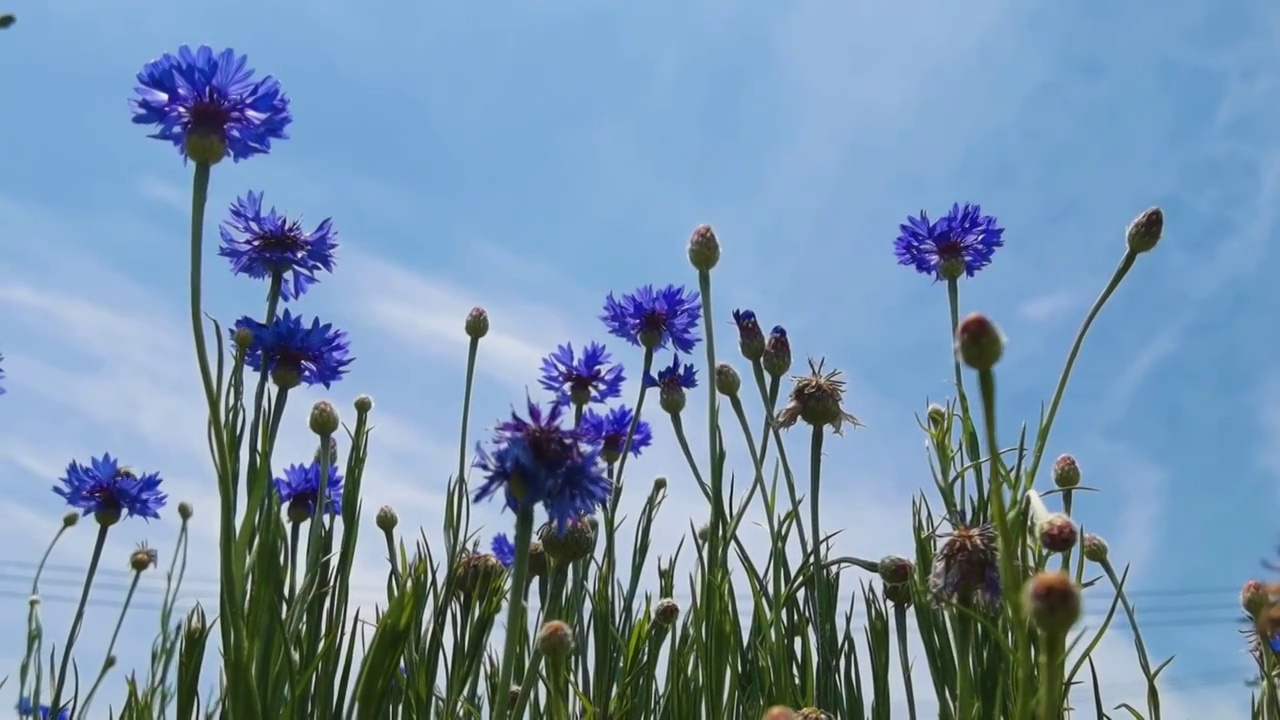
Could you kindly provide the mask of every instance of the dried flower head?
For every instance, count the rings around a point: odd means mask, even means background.
[[[156,550],[147,546],[145,542],[139,544],[130,556],[129,563],[132,570],[139,573],[156,566],[158,559],[158,554]]]
[[[795,720],[835,720],[833,715],[821,709],[814,707],[807,707],[795,713]]]
[[[465,599],[477,593],[482,595],[486,592],[495,589],[505,577],[506,568],[500,560],[492,554],[475,552],[471,552],[464,555],[459,561],[457,569],[458,590]]]
[[[970,607],[996,608],[1002,598],[998,565],[998,553],[995,534],[989,523],[971,527],[960,522],[956,522],[951,533],[946,538],[942,546],[935,554],[929,580],[929,588],[936,605],[952,603]]]
[[[848,422],[855,427],[861,427],[862,423],[841,408],[846,383],[838,378],[842,375],[839,369],[823,374],[823,359],[816,364],[810,359],[811,374],[793,377],[794,383],[788,404],[778,413],[777,422],[780,427],[789,428],[801,419],[815,428],[830,424],[836,434],[842,434],[843,423]]]

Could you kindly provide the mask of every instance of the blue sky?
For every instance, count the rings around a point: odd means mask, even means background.
[[[348,329],[359,361],[329,396],[347,414],[356,393],[373,395],[380,428],[365,494],[368,510],[390,502],[408,525],[439,526],[439,498],[456,453],[466,310],[483,303],[495,328],[483,346],[473,437],[523,395],[541,355],[565,340],[604,339],[595,318],[605,293],[651,282],[692,282],[683,247],[698,222],[714,224],[725,248],[715,279],[717,323],[742,306],[789,328],[797,357],[822,356],[849,375],[848,408],[869,426],[828,443],[825,525],[845,527],[837,551],[871,557],[907,550],[910,495],[929,479],[913,414],[949,392],[948,339],[944,288],[893,264],[892,239],[906,214],[971,199],[999,216],[1008,240],[992,267],[962,287],[962,309],[988,311],[1010,338],[1000,373],[1002,423],[1011,439],[1018,420],[1034,421],[1081,316],[1121,255],[1126,222],[1151,204],[1165,208],[1167,233],[1156,251],[1143,257],[1091,334],[1048,453],[1074,452],[1096,494],[1079,502],[1079,518],[1109,539],[1116,559],[1135,564],[1133,580],[1157,655],[1179,654],[1164,676],[1169,717],[1239,717],[1247,662],[1234,627],[1235,591],[1275,544],[1280,387],[1273,320],[1280,304],[1268,286],[1280,196],[1280,139],[1272,121],[1280,94],[1280,12],[1263,2],[1167,2],[1159,10],[1006,1],[869,3],[788,2],[414,4],[302,2],[166,5],[71,1],[14,7],[19,22],[0,36],[9,74],[0,206],[0,336],[9,393],[0,400],[0,469],[8,483],[0,541],[0,631],[12,639],[0,660],[17,667],[30,570],[63,510],[48,489],[69,461],[108,451],[165,474],[173,496],[197,504],[197,542],[212,543],[214,505],[184,307],[189,173],[175,153],[130,123],[126,101],[141,63],[182,43],[234,46],[283,82],[294,101],[293,136],[268,157],[215,168],[209,229],[235,194],[262,188],[269,202],[312,221],[332,215],[343,245],[339,269],[300,306]],[[109,574],[83,637],[82,674],[97,668],[133,541],[148,539],[165,554],[176,529],[174,522],[122,525],[108,549]],[[671,476],[672,497],[663,521],[673,534],[687,527],[696,499],[665,423],[632,477]],[[45,584],[45,622],[61,633],[88,554],[93,530],[83,525],[54,557],[65,570]],[[264,288],[229,275],[209,252],[207,311],[224,320],[259,311]],[[1141,699],[1126,632],[1102,646],[1110,701]],[[127,625],[138,639],[119,651],[122,668],[143,662],[154,620],[141,611]],[[210,600],[217,575],[206,553],[194,556],[190,595]],[[301,401],[285,450],[310,456]],[[369,546],[363,586],[375,598],[382,568]],[[509,519],[485,507],[476,521],[500,530]]]

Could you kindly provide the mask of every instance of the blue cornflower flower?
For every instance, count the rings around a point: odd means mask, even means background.
[[[33,718],[38,715],[41,720],[50,720],[52,712],[50,706],[44,705],[34,706],[30,698],[25,697],[19,699],[17,706],[17,712],[19,717],[28,718]],[[71,715],[69,709],[64,708],[54,716],[55,720],[70,720]]]
[[[616,300],[611,292],[607,297],[601,318],[612,334],[629,342],[650,349],[663,349],[669,344],[678,351],[689,353],[699,340],[695,332],[701,315],[698,293],[673,284],[660,289],[647,285]]]
[[[516,550],[513,544],[505,533],[499,533],[494,536],[491,543],[492,554],[502,563],[504,567],[511,568],[514,562]]]
[[[580,431],[585,441],[595,446],[607,464],[616,464],[623,454],[624,447],[634,416],[633,410],[625,406],[618,406],[602,414],[589,409],[583,414]],[[652,431],[649,423],[642,420],[637,424],[630,450],[633,456],[639,456],[641,450],[652,443]]]
[[[233,341],[237,330],[244,328],[250,331],[252,340],[245,356],[245,365],[259,372],[265,367],[278,386],[292,388],[301,382],[311,385],[320,384],[327,388],[347,372],[347,367],[354,358],[348,357],[349,345],[344,332],[334,329],[331,324],[321,324],[318,318],[308,327],[304,325],[300,316],[292,316],[287,309],[268,326],[245,315],[230,330]]]
[[[691,364],[681,364],[679,356],[674,354],[672,364],[660,370],[656,378],[651,374],[646,374],[643,385],[647,388],[670,388],[693,389],[697,387],[697,369]]]
[[[274,484],[282,505],[287,505],[290,520],[300,522],[314,516],[317,505],[320,501],[321,466],[318,461],[307,465],[295,464],[285,468],[283,477],[274,478]],[[328,475],[324,503],[325,511],[329,514],[338,515],[342,513],[343,478],[337,466],[331,466]]]
[[[158,510],[166,504],[167,495],[158,489],[163,479],[156,473],[138,475],[106,453],[100,459],[92,457],[89,467],[73,461],[68,465],[65,477],[60,479],[62,487],[54,486],[53,491],[65,499],[68,505],[81,510],[83,515],[95,514],[100,524],[111,525],[119,520],[122,513],[147,519],[159,518]]]
[[[734,309],[732,316],[739,333],[739,345],[741,354],[747,359],[753,361],[759,360],[763,357],[765,348],[765,337],[759,324],[757,317],[753,311],[748,309]]]
[[[1273,652],[1280,654],[1280,633],[1276,633],[1271,636],[1268,641],[1268,645]]]
[[[990,264],[995,250],[1003,245],[1003,229],[997,226],[995,217],[982,214],[979,205],[966,203],[963,207],[955,203],[947,215],[932,222],[923,210],[918,217],[909,217],[907,223],[900,226],[900,235],[895,242],[895,253],[901,265],[912,265],[919,273],[934,275],[937,280],[953,280],[962,274],[972,277],[977,271]]]
[[[317,282],[316,273],[322,270],[332,272],[334,268],[334,252],[337,246],[330,218],[323,219],[310,234],[304,230],[300,221],[288,219],[273,207],[264,214],[262,204],[263,194],[250,191],[245,197],[236,199],[229,209],[230,218],[220,227],[222,245],[218,254],[230,260],[233,272],[257,279],[272,278],[278,274],[282,277],[280,298],[286,302],[301,297],[309,287]]]
[[[270,76],[253,81],[254,71],[247,67],[247,57],[229,48],[216,54],[206,45],[193,50],[184,44],[176,56],[167,53],[145,65],[137,76],[136,98],[131,100],[134,124],[155,125],[159,130],[150,137],[171,142],[187,158],[213,164],[229,153],[235,162],[269,152],[271,140],[288,138],[284,130],[292,121],[290,102],[277,80]]]
[[[478,502],[492,496],[500,489],[504,491],[506,506],[515,511],[541,502],[552,520],[562,532],[568,522],[582,515],[590,514],[610,497],[613,483],[604,475],[598,451],[582,442],[579,432],[561,427],[562,407],[554,404],[547,412],[531,400],[527,400],[528,420],[520,417],[513,411],[510,420],[499,425],[493,440],[494,449],[491,455],[479,447],[475,466],[486,474],[485,483],[474,493],[474,501]]]
[[[590,402],[602,403],[609,399],[620,397],[625,379],[622,366],[611,362],[611,355],[602,344],[591,342],[584,348],[581,357],[576,358],[571,344],[562,345],[543,360],[541,384],[543,388],[556,394],[556,405],[566,406],[570,404],[585,405]]]

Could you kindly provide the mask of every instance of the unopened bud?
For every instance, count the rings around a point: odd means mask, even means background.
[[[780,705],[775,705],[766,710],[761,720],[795,720],[795,714],[790,708]]]
[[[962,320],[957,329],[955,342],[957,355],[970,368],[980,371],[989,371],[994,367],[1002,356],[1004,340],[999,330],[986,316],[979,313],[973,313]]]
[[[331,437],[338,429],[341,424],[336,410],[328,401],[319,401],[314,404],[310,414],[309,425],[312,431],[323,438]]]
[[[354,401],[354,407],[359,414],[368,414],[373,408],[374,404],[371,396],[364,394],[360,394]]]
[[[103,670],[106,671],[112,669],[117,663],[117,658],[114,654],[110,654],[104,659],[104,663]]]
[[[1063,454],[1057,458],[1052,467],[1052,479],[1057,487],[1063,489],[1069,489],[1077,487],[1081,480],[1081,473],[1076,459],[1068,454]]]
[[[662,386],[659,392],[659,403],[661,408],[666,412],[672,415],[677,415],[681,413],[685,407],[687,402],[686,395],[684,388],[678,384],[674,383],[669,383]]]
[[[766,342],[762,360],[763,367],[770,376],[778,378],[786,374],[790,369],[792,362],[791,349],[786,330],[780,325],[773,328]]]
[[[910,560],[897,556],[887,556],[879,561],[878,573],[883,582],[889,585],[895,585],[909,582],[913,573],[914,567]]]
[[[11,13],[0,14],[0,29],[6,29],[14,25],[16,21],[16,16]]]
[[[1139,215],[1129,224],[1126,235],[1126,243],[1130,253],[1139,254],[1147,252],[1155,248],[1162,235],[1163,225],[1163,214],[1161,209],[1157,207],[1152,207]]]
[[[595,540],[595,533],[588,519],[581,518],[567,522],[562,532],[555,522],[547,522],[539,529],[539,538],[547,555],[559,563],[568,564],[590,556],[594,548]]]
[[[63,516],[62,525],[66,528],[74,527],[79,522],[80,514],[73,511],[72,512],[68,512]]]
[[[1024,602],[1031,620],[1042,632],[1063,635],[1080,619],[1082,607],[1080,591],[1067,574],[1059,571],[1046,571],[1038,574],[1031,578],[1026,585]]]
[[[129,563],[132,569],[136,572],[140,573],[150,568],[155,566],[158,560],[158,555],[156,550],[148,547],[144,544],[139,545],[130,556]]]
[[[659,625],[665,627],[671,627],[677,620],[680,613],[679,605],[672,599],[668,598],[661,600],[657,603],[653,612],[654,621]]]
[[[744,358],[753,362],[762,358],[765,350],[765,339],[755,313],[750,310],[733,310],[733,318],[739,333],[739,345],[740,351]]]
[[[198,640],[205,631],[206,627],[206,616],[201,606],[198,602],[190,611],[187,616],[185,626],[185,632],[188,643]]]
[[[574,645],[573,631],[567,624],[559,620],[551,620],[542,625],[536,636],[536,647],[547,658],[553,660],[563,660],[573,651]]]
[[[521,696],[522,688],[520,685],[514,684],[510,687],[508,698],[510,706],[515,707],[519,702]]]
[[[731,397],[736,395],[739,391],[741,384],[740,376],[734,368],[726,363],[718,363],[715,368],[715,383],[717,391],[724,395]]]
[[[233,335],[233,342],[239,349],[247,351],[252,345],[254,340],[254,334],[251,329],[245,327],[241,327],[236,329]]]
[[[688,248],[688,256],[691,263],[697,270],[704,272],[710,271],[718,262],[720,255],[720,248],[717,237],[710,226],[704,224],[695,229],[691,237]]]
[[[930,404],[926,414],[929,426],[935,433],[940,432],[944,429],[947,418],[947,410],[938,404]]]
[[[665,491],[668,485],[668,481],[666,477],[658,476],[660,477],[655,478],[653,485],[653,493],[657,494]]]
[[[189,521],[193,515],[193,508],[192,504],[186,501],[183,501],[178,503],[178,513],[182,521]]]
[[[376,526],[384,532],[392,532],[398,524],[398,516],[395,510],[391,506],[387,505],[380,508],[375,517]]]
[[[1108,559],[1109,551],[1108,545],[1102,537],[1092,534],[1086,533],[1083,539],[1083,553],[1085,558],[1091,562],[1100,564],[1104,562]]]
[[[1062,553],[1070,551],[1075,545],[1078,538],[1078,531],[1074,522],[1064,514],[1054,513],[1038,523],[1037,530],[1038,538],[1042,548],[1051,553]]]
[[[535,540],[530,543],[528,554],[529,563],[528,572],[530,578],[539,578],[547,575],[548,565],[548,556],[543,544],[539,541]]]
[[[478,340],[486,336],[490,328],[490,324],[487,312],[483,307],[474,307],[468,314],[464,324],[464,328],[467,335],[474,340]]]

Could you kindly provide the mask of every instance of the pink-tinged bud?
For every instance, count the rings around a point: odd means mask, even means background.
[[[720,248],[717,237],[710,226],[704,224],[695,229],[690,240],[688,250],[688,256],[691,263],[696,269],[702,272],[707,272],[714,268],[720,257]]]
[[[791,348],[786,330],[780,325],[774,327],[766,341],[761,365],[770,376],[778,378],[786,374],[791,367],[792,361]]]
[[[489,330],[490,326],[489,318],[485,309],[481,307],[474,307],[467,315],[464,325],[465,331],[468,336],[473,339],[478,340],[486,336]]]
[[[1056,486],[1061,489],[1069,489],[1077,487],[1081,480],[1081,471],[1075,458],[1067,453],[1059,456],[1052,466],[1052,478]]]
[[[573,651],[574,645],[573,631],[565,622],[557,620],[552,620],[545,623],[538,632],[536,638],[536,645],[539,651],[546,657],[553,660],[563,660]]]
[[[776,705],[766,710],[761,720],[795,720],[795,713],[788,707],[780,705]]]
[[[878,562],[878,573],[883,582],[890,585],[900,584],[909,582],[914,570],[913,564],[907,559],[896,556],[886,556]]]
[[[957,354],[963,363],[975,370],[984,371],[992,370],[1002,356],[1004,340],[999,330],[986,316],[979,313],[972,313],[962,320],[957,329],[955,342]]]
[[[1051,553],[1064,553],[1070,551],[1076,544],[1078,537],[1078,531],[1074,522],[1064,514],[1056,513],[1049,516],[1039,523],[1037,527],[1038,538],[1042,548]]]
[[[1240,596],[1241,605],[1245,612],[1252,617],[1256,617],[1267,607],[1270,598],[1264,585],[1256,580],[1250,580],[1244,584]]]
[[[795,720],[834,720],[834,716],[824,710],[814,707],[808,707],[796,712],[794,716]]]
[[[1138,254],[1147,252],[1155,248],[1162,235],[1163,225],[1163,214],[1161,209],[1156,206],[1143,212],[1132,221],[1128,227],[1126,235],[1127,247],[1131,253]]]
[[[1109,553],[1109,547],[1103,538],[1093,534],[1085,534],[1083,541],[1083,552],[1086,559],[1094,563],[1102,563],[1107,561]]]
[[[1030,619],[1043,633],[1064,634],[1080,619],[1082,609],[1081,592],[1066,573],[1055,571],[1047,571],[1035,575],[1026,585],[1024,600]]]

